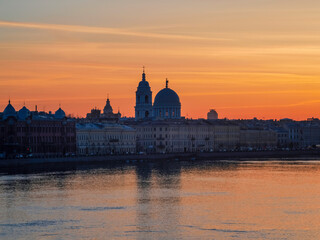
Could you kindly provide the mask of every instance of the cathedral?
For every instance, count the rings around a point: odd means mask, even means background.
[[[166,79],[166,87],[159,91],[155,97],[153,105],[152,102],[152,93],[150,85],[146,79],[146,75],[143,69],[142,79],[139,83],[136,93],[135,119],[136,121],[141,120],[148,120],[179,119],[181,118],[181,105],[179,97],[177,93],[173,90],[168,87],[168,79]]]

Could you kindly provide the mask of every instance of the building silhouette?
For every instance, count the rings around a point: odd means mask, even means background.
[[[215,109],[210,109],[210,110],[207,114],[207,119],[210,120],[217,120],[218,118],[218,114]]]
[[[103,110],[103,113],[101,113],[101,110],[96,108],[91,109],[91,113],[87,113],[87,115],[86,119],[91,122],[117,122],[119,121],[121,117],[121,114],[118,110],[118,113],[113,113],[113,109],[111,105],[109,97],[107,97],[106,104]]]
[[[135,114],[135,120],[150,119],[152,116],[152,92],[150,87],[148,81],[146,81],[146,76],[145,71],[143,68],[142,79],[139,83],[136,93],[136,97]]]
[[[0,152],[9,158],[19,156],[33,155],[34,157],[39,156],[63,156],[66,154],[76,154],[76,136],[75,121],[67,118],[64,111],[60,108],[53,114],[51,112],[47,113],[45,112],[31,111],[24,106],[17,112],[10,101],[0,116]]]
[[[155,100],[153,106],[153,115],[154,119],[179,119],[181,116],[181,105],[179,97],[177,93],[173,90],[168,87],[168,79],[166,79],[166,87],[160,91],[158,93],[155,98]]]
[[[139,83],[136,93],[135,118],[135,120],[148,120],[155,119],[153,120],[168,119],[181,119],[181,105],[179,97],[177,93],[173,90],[168,87],[169,82],[166,78],[166,86],[161,90],[157,93],[154,102],[152,106],[152,93],[151,88],[148,81],[146,81],[145,70],[143,70],[142,79]]]

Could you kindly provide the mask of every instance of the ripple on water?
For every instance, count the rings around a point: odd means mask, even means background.
[[[79,220],[36,220],[34,221],[25,222],[19,223],[15,223],[9,224],[11,223],[0,224],[0,227],[46,227],[54,225],[62,224],[67,223],[72,223],[79,222]]]
[[[182,227],[193,228],[198,230],[207,231],[212,231],[228,233],[238,233],[236,234],[243,233],[255,233],[256,231],[237,230],[230,229],[226,229],[210,228],[202,228],[197,226],[189,225],[182,225]]]
[[[122,210],[126,208],[124,207],[92,207],[90,208],[82,208],[79,210],[86,211],[100,211],[115,210]]]

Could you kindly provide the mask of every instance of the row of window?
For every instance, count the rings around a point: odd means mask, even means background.
[[[113,144],[107,143],[108,144],[104,143],[98,143],[82,142],[78,142],[77,145],[80,146],[95,146],[110,147],[127,146],[134,146],[137,144],[134,142],[125,142]]]
[[[153,137],[153,138],[157,138],[176,139],[196,138],[198,139],[201,138],[205,139],[210,137],[207,135],[195,135],[185,134],[181,134],[167,135],[169,134],[161,135],[163,134],[158,135],[154,134]],[[140,139],[148,139],[152,138],[152,134],[147,134],[141,135],[139,133],[137,137]]]
[[[129,147],[123,148],[109,149],[102,149],[98,147],[91,147],[89,148],[78,148],[78,153],[81,154],[92,154],[90,153],[97,154],[105,154],[113,152],[120,153],[134,153],[136,149],[134,148],[127,148]]]
[[[19,139],[20,143],[24,143],[28,141],[31,144],[42,143],[46,142],[47,143],[55,143],[59,142],[60,143],[64,142],[69,143],[74,142],[75,144],[75,137],[65,137],[47,136],[32,136],[30,137],[18,137],[18,141]]]
[[[114,140],[112,139],[117,140],[134,140],[136,139],[135,135],[129,134],[131,135],[118,135],[114,136],[108,135],[90,135],[80,134],[82,135],[78,135],[77,138],[79,140]]]
[[[154,141],[144,141],[140,144],[146,147],[152,146],[163,145],[181,146],[187,146],[191,144],[191,142],[189,141],[173,141],[175,142],[169,141],[158,141],[160,142]],[[211,141],[196,141],[196,144],[199,145],[211,145],[214,143]]]
[[[153,127],[148,128],[137,128],[137,132],[143,132],[162,131],[171,131],[188,132],[192,131],[197,132],[207,132],[214,131],[213,129],[210,129],[206,127],[200,127],[202,128],[196,127],[158,127]],[[215,131],[220,132],[234,132],[240,129],[219,129],[219,128],[215,130]]]
[[[24,127],[17,127],[17,132],[26,132],[28,131],[32,133],[34,132],[41,133],[55,133],[60,132],[64,130],[68,133],[70,133],[75,132],[75,128],[68,127],[62,128],[64,127],[28,127],[30,128]]]

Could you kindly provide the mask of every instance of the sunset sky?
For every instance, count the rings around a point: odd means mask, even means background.
[[[37,103],[39,110],[56,111],[60,105],[66,112],[78,116],[83,116],[94,107],[103,108],[108,94],[115,112],[120,108],[122,115],[134,116],[135,92],[141,78],[142,66],[146,66],[147,79],[151,86],[154,98],[157,92],[165,86],[165,79],[169,78],[169,86],[179,94],[182,105],[182,115],[192,118],[206,117],[208,110],[212,108],[216,109],[220,117],[233,119],[244,118],[278,119],[286,117],[301,120],[310,117],[320,117],[320,0],[182,0],[121,0],[115,1],[103,0],[0,0],[0,112],[4,109],[10,96],[14,108],[18,110],[25,104],[31,111]]]

